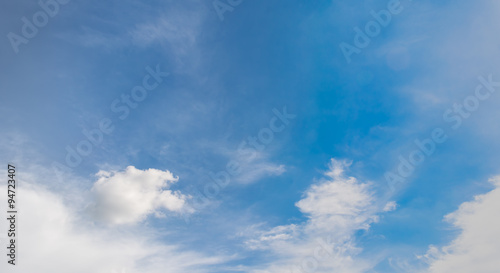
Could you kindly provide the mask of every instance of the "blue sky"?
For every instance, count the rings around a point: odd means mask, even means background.
[[[498,200],[499,118],[500,86],[498,22],[500,7],[496,1],[427,1],[423,0],[353,1],[194,1],[20,1],[1,4],[0,74],[1,161],[18,166],[20,218],[19,264],[13,267],[1,261],[2,272],[196,272],[495,272],[499,267]],[[413,155],[422,159],[405,178],[397,169]],[[315,256],[321,240],[332,248]],[[357,49],[353,54],[342,52],[342,43]],[[388,182],[388,173],[403,178],[396,184]],[[5,225],[0,228],[2,249],[6,238]],[[415,143],[430,143],[428,154]],[[33,21],[48,19],[37,27]],[[0,208],[7,203],[3,193]]]

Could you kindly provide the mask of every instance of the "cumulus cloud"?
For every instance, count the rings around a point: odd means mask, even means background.
[[[74,205],[64,202],[62,196],[38,186],[25,182],[19,191],[20,216],[17,248],[19,255],[15,267],[4,262],[0,263],[0,272],[11,272],[64,273],[68,272],[77,273],[130,273],[207,272],[210,266],[226,262],[228,257],[210,256],[194,251],[185,250],[178,245],[170,244],[156,237],[155,232],[145,227],[134,229],[97,228],[81,217]],[[6,246],[5,238],[0,238],[0,244],[4,250]],[[0,234],[6,234],[5,225],[0,225]],[[6,188],[2,186],[0,190],[6,193]],[[6,201],[2,194],[0,201]]]
[[[458,210],[446,216],[445,219],[451,223],[461,231],[457,238],[448,245],[440,248],[432,246],[424,257],[431,263],[428,269],[428,273],[468,273],[472,272],[491,273],[497,273],[500,267],[500,233],[500,218],[498,217],[500,205],[500,177],[496,177],[490,180],[497,187],[490,192],[483,195],[476,196],[473,201],[463,203]]]
[[[368,229],[373,222],[377,221],[377,214],[385,209],[378,206],[372,192],[370,184],[361,182],[354,177],[345,176],[344,172],[349,166],[348,162],[332,159],[329,170],[325,174],[326,178],[311,186],[304,194],[304,198],[297,202],[296,206],[308,217],[307,221],[301,224],[296,224],[275,227],[265,231],[259,227],[254,227],[244,233],[252,233],[253,237],[245,242],[250,249],[258,249],[270,251],[279,258],[263,266],[249,270],[253,272],[331,272],[335,270],[339,272],[364,272],[373,266],[372,262],[357,257],[362,250],[355,245],[354,233],[359,230]]]
[[[356,228],[369,227],[364,225],[369,223],[374,220],[371,211],[371,206],[374,201],[372,195],[369,190],[369,185],[365,183],[360,183],[355,177],[344,177],[343,173],[344,169],[347,165],[343,162],[332,160],[330,171],[326,173],[330,179],[325,182],[312,186],[306,193],[306,197],[295,204],[301,211],[309,216],[309,228],[320,229],[318,230],[341,229],[349,230]]]
[[[132,166],[128,166],[124,171],[120,172],[116,171],[112,172],[100,171],[97,175],[98,179],[92,187],[91,192],[93,193],[95,202],[89,208],[93,215],[100,220],[112,224],[131,224],[139,222],[151,214],[158,216],[162,216],[164,211],[182,213],[188,213],[193,211],[186,205],[186,200],[190,197],[178,192],[167,189],[173,184],[177,182],[178,178],[173,176],[172,172],[153,169],[143,170],[139,170]]]

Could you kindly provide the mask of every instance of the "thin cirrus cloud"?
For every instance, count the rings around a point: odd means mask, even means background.
[[[154,46],[160,46],[170,57],[174,62],[176,66],[175,70],[184,73],[192,74],[203,60],[203,55],[199,43],[200,36],[203,30],[203,26],[206,15],[206,10],[199,6],[195,6],[188,4],[187,7],[181,8],[182,12],[170,10],[163,12],[155,18],[149,19],[130,28],[127,39],[131,40],[132,44],[140,47],[147,48]]]
[[[278,164],[271,161],[268,153],[255,151],[250,149],[243,149],[241,150],[235,151],[231,159],[238,163],[240,167],[239,174],[235,177],[235,181],[241,184],[248,184],[259,181],[261,179],[267,177],[278,176],[282,174],[286,171],[286,167],[282,164]]]
[[[175,60],[175,63],[178,69],[185,72],[190,72],[185,66],[192,68],[200,62],[201,56],[200,49],[198,43],[199,37],[203,30],[203,26],[207,12],[203,5],[198,5],[187,3],[179,3],[178,9],[159,10],[158,14],[141,17],[135,21],[123,21],[117,28],[117,24],[110,19],[104,21],[100,18],[91,17],[96,21],[103,22],[108,28],[108,30],[104,30],[83,26],[80,33],[67,34],[63,35],[68,40],[76,40],[85,47],[96,48],[113,49],[132,46],[142,48],[149,48],[157,46],[161,47],[163,53],[168,53],[171,59]]]
[[[178,191],[173,191],[168,188],[179,180],[171,172],[154,169],[143,170],[139,170],[132,166],[128,166],[124,171],[107,172],[101,171],[97,173],[98,180],[96,181],[91,190],[95,201],[89,208],[90,212],[99,220],[113,225],[126,224],[135,224],[145,219],[148,215],[163,216],[164,212],[185,213],[193,212],[193,210],[186,205],[186,201],[190,197]]]

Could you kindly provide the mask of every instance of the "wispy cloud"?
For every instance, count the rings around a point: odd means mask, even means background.
[[[235,180],[237,183],[246,184],[252,183],[258,181],[263,178],[273,176],[277,176],[282,174],[287,170],[283,164],[277,164],[271,161],[267,153],[248,149],[250,150],[238,150],[233,154],[232,159],[240,164],[240,170],[239,175],[235,176]]]

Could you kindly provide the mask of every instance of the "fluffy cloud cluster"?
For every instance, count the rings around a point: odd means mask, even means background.
[[[500,267],[500,233],[500,215],[499,211],[500,207],[500,176],[489,180],[497,187],[487,194],[476,196],[474,201],[463,203],[458,210],[446,216],[445,219],[461,230],[460,234],[450,245],[440,248],[432,246],[425,257],[430,260],[429,273],[468,273],[472,272],[491,273],[495,273],[499,271]]]
[[[155,231],[142,226],[139,230],[132,229],[98,228],[81,218],[76,208],[71,204],[65,203],[61,195],[48,191],[42,187],[32,185],[25,182],[19,191],[20,217],[17,249],[19,253],[16,266],[9,265],[5,260],[0,263],[0,272],[23,273],[27,272],[48,273],[61,273],[65,272],[80,273],[135,273],[142,272],[155,273],[198,272],[202,273],[209,272],[208,268],[213,265],[225,262],[226,258],[215,255],[211,257],[195,251],[184,250],[180,247],[155,237]],[[7,238],[0,236],[0,245],[5,249]],[[6,234],[5,225],[1,225],[0,230],[2,235]],[[0,186],[1,192],[6,192],[6,187]],[[6,201],[2,194],[0,201]]]
[[[149,215],[154,214],[161,217],[163,211],[188,213],[193,211],[186,205],[186,201],[189,197],[178,192],[167,189],[178,180],[171,172],[153,169],[143,170],[139,170],[132,166],[128,166],[123,172],[109,172],[101,171],[97,174],[98,178],[91,191],[94,195],[95,201],[90,208],[91,212],[100,220],[112,224],[130,224],[139,222]]]

